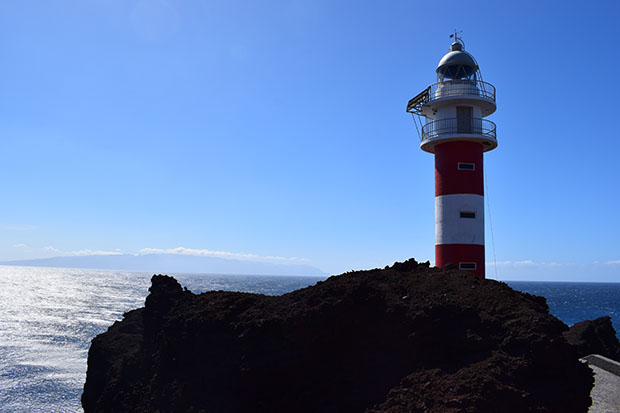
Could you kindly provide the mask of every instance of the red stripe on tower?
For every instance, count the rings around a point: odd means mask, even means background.
[[[469,193],[473,194],[484,195],[483,166],[483,149],[481,144],[477,142],[465,141],[453,141],[437,145],[435,149],[435,196],[460,193]]]
[[[435,262],[438,267],[452,265],[462,270],[469,271],[480,277],[485,277],[484,222],[484,191],[483,152],[497,148],[495,124],[485,118],[496,110],[494,86],[480,80],[479,68],[474,58],[464,50],[463,43],[455,33],[455,41],[450,48],[450,52],[442,58],[436,70],[439,81],[409,101],[407,111],[417,115],[426,122],[421,129],[421,150],[435,154]]]
[[[485,267],[484,263],[485,255],[485,250],[484,245],[470,244],[443,244],[435,246],[435,252],[436,266],[441,267],[448,265],[452,265],[458,267],[460,262],[462,267],[462,263],[482,263],[482,265],[476,265],[476,268],[460,268],[469,271],[484,279],[485,274]]]

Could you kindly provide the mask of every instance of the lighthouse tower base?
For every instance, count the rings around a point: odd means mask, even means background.
[[[436,235],[436,266],[441,267],[450,264],[457,268],[471,272],[484,279],[485,274],[484,247],[484,210],[483,147],[479,142],[471,141],[451,141],[439,144],[435,148],[435,183]]]
[[[485,249],[484,245],[463,244],[444,244],[435,246],[435,257],[436,261],[435,265],[438,267],[444,267],[447,265],[451,265],[462,270],[466,270],[476,275],[481,278],[485,278]]]

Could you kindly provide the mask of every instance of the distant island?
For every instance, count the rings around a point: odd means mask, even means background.
[[[0,262],[0,265],[19,266],[29,266],[63,268],[76,268],[132,271],[162,273],[204,273],[227,274],[267,275],[312,276],[327,276],[328,274],[317,268],[309,265],[297,263],[280,263],[268,261],[229,259],[215,257],[175,254],[158,253],[156,254],[137,254],[68,256]]]

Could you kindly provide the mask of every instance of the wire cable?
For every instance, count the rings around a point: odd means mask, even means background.
[[[496,280],[500,281],[499,280],[497,270],[496,251],[495,246],[494,233],[492,219],[490,204],[490,200],[488,186],[488,182],[486,174],[486,166],[484,169],[485,197],[487,202],[487,206],[490,228],[492,242],[493,258],[493,262]]]

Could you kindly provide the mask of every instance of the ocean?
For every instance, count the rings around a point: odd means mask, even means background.
[[[85,378],[87,355],[91,339],[104,331],[125,312],[144,305],[152,274],[148,273],[31,267],[18,267],[0,266],[0,412],[38,412],[53,413],[82,412],[80,399]],[[271,295],[278,295],[314,284],[324,278],[314,277],[257,276],[201,274],[173,274],[181,284],[196,293],[212,290],[247,291]]]
[[[551,313],[569,326],[581,321],[593,319],[604,316],[611,316],[613,325],[620,340],[620,283],[574,282],[543,282],[521,281],[506,281],[508,285],[514,289],[536,295],[545,297]]]
[[[80,398],[85,378],[88,348],[93,337],[103,332],[126,311],[143,306],[150,284],[151,273],[31,267],[0,266],[0,412],[82,412]],[[620,283],[507,282],[512,288],[546,297],[552,313],[569,325],[579,321],[610,314],[616,331],[620,331]],[[272,295],[278,295],[314,284],[323,278],[315,277],[254,276],[202,274],[174,274],[181,284],[196,293],[211,290],[246,291]]]

